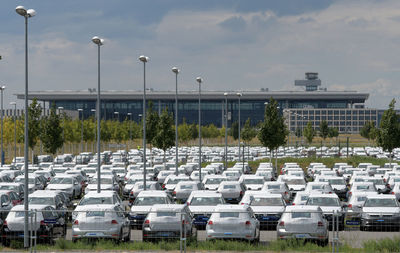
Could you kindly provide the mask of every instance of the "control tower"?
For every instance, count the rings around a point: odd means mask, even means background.
[[[295,86],[305,86],[307,92],[308,91],[314,91],[318,90],[318,86],[321,86],[321,81],[318,77],[318,73],[316,72],[306,72],[305,75],[305,80],[295,80]]]

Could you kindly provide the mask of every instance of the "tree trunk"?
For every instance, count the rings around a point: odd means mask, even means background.
[[[272,166],[272,151],[270,149],[270,157],[269,161]]]
[[[278,159],[277,156],[277,149],[275,149],[275,165],[276,171],[278,171],[277,160]]]

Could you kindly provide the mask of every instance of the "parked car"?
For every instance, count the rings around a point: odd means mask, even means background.
[[[126,242],[130,240],[130,228],[129,221],[124,211],[120,206],[110,205],[92,205],[83,207],[74,220],[72,226],[72,240],[75,241],[84,238],[107,238]]]
[[[217,192],[221,193],[226,202],[229,203],[235,204],[239,203],[243,196],[245,191],[243,184],[240,183],[236,181],[225,181],[221,182],[217,190]]]
[[[214,191],[207,191],[204,190],[200,191],[193,191],[190,195],[187,201],[187,204],[193,216],[193,224],[197,228],[202,228],[204,229],[208,221],[208,220],[216,205],[221,204],[225,204],[224,200],[221,193],[218,193]]]
[[[262,194],[255,194],[251,196],[251,200],[249,204],[257,219],[260,223],[260,229],[264,229],[268,230],[271,229],[275,230],[278,221],[285,210],[286,206],[285,202],[283,199],[281,194],[267,194],[260,193]]]
[[[252,210],[249,206],[241,205],[217,205],[208,222],[206,228],[206,240],[215,239],[242,239],[250,241],[259,241],[260,237],[260,223],[256,218]]]
[[[281,218],[278,222],[277,229],[277,238],[281,240],[284,239],[304,239],[312,241],[315,241],[324,246],[328,245],[329,239],[328,226],[328,222],[323,218],[323,214],[321,208],[317,206],[306,206],[304,205],[300,206],[288,206],[283,214]]]
[[[153,205],[145,220],[143,224],[142,235],[143,240],[146,241],[152,239],[160,239],[164,238],[169,239],[179,239],[181,231],[183,236],[190,237],[193,235],[192,224],[192,219],[189,210],[186,205],[172,204],[157,204]]]
[[[400,227],[400,207],[398,201],[394,195],[369,195],[365,201],[362,209],[361,222],[360,227],[361,231],[365,231],[371,229],[377,229],[385,231],[397,231]]]

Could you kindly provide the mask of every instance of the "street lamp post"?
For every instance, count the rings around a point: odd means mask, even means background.
[[[144,171],[143,176],[144,180],[143,185],[143,190],[146,190],[146,167],[147,163],[146,158],[146,64],[149,60],[149,57],[142,55],[139,58],[140,61],[143,62],[143,115],[142,113],[143,117],[143,165]]]
[[[0,86],[1,96],[1,166],[2,168],[4,163],[4,159],[3,142],[3,118],[4,114],[3,105],[3,93],[6,87],[4,86]]]
[[[83,114],[83,109],[78,109],[78,114],[80,114],[77,116],[80,116],[81,113],[82,114],[81,123],[81,153],[83,153],[83,117],[84,119]]]
[[[199,110],[198,114],[199,120],[198,124],[199,130],[199,179],[200,183],[202,182],[201,179],[202,179],[201,170],[201,165],[202,157],[201,148],[202,144],[201,137],[201,84],[203,81],[201,77],[197,77],[196,80],[198,82],[199,88],[199,98],[198,96],[199,101],[199,105],[198,110]]]
[[[17,103],[15,102],[11,102],[10,105],[14,105],[14,114],[13,112],[14,116],[13,118],[14,122],[14,166],[16,163],[16,107]]]
[[[175,159],[176,159],[175,163],[175,167],[176,169],[175,174],[178,175],[178,74],[180,71],[177,67],[173,67],[172,70],[173,73],[175,73],[175,81],[176,86],[175,99],[175,151],[176,155]]]
[[[224,159],[224,163],[225,171],[227,168],[227,157],[228,153],[227,148],[227,136],[228,120],[228,112],[227,99],[228,93],[225,92],[224,94],[225,98],[225,123],[224,121],[225,127],[225,150]]]
[[[238,93],[236,94],[238,97],[238,140],[239,156],[239,162],[240,160],[240,148],[241,132],[241,102],[240,104],[241,100],[242,93]]]
[[[97,103],[96,107],[97,121],[97,191],[99,194],[101,190],[100,181],[101,179],[100,174],[101,158],[100,151],[101,153],[100,140],[100,126],[101,114],[100,116],[101,108],[101,103],[100,98],[101,100],[100,93],[100,73],[101,75],[100,68],[100,47],[104,44],[104,40],[98,37],[99,36],[95,36],[92,38],[92,42],[97,45],[98,49],[98,75],[97,96]]]
[[[65,124],[65,120],[63,116],[63,121],[64,125],[62,129],[62,140],[63,138],[62,152],[64,155],[64,149],[65,137],[64,132]],[[58,111],[60,116],[63,115],[61,114],[64,108],[62,107],[58,107]]]
[[[25,181],[24,186],[24,209],[25,213],[24,220],[24,247],[29,247],[28,223],[28,196],[29,192],[28,183],[28,175],[29,171],[28,166],[29,155],[28,150],[28,112],[27,114],[28,106],[28,18],[32,17],[36,15],[36,11],[32,9],[26,9],[22,6],[16,6],[16,12],[25,18],[25,94],[24,98],[25,102],[25,118],[24,141],[25,142],[24,149],[24,170],[25,168],[24,177]]]

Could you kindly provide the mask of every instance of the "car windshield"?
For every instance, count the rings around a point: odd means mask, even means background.
[[[345,183],[344,179],[328,179],[328,182],[332,185],[345,185]]]
[[[112,197],[86,197],[82,199],[82,201],[78,204],[84,206],[84,205],[88,205],[105,204],[113,204],[112,201]]]
[[[151,206],[155,204],[167,204],[167,199],[164,197],[139,197],[137,198],[136,198],[133,204],[135,206]]]
[[[181,181],[183,181],[183,179],[177,178],[169,178],[167,182],[165,183],[168,184],[176,184],[180,182]]]
[[[54,198],[46,197],[29,197],[29,204],[33,204],[46,205],[54,205],[55,203]]]
[[[291,218],[295,219],[298,218],[311,218],[311,213],[309,212],[295,212],[291,213]]]
[[[384,185],[384,183],[383,179],[369,179],[368,182],[371,182],[375,184],[376,185]]]
[[[25,211],[18,211],[16,212],[15,213],[15,217],[25,217]],[[30,211],[28,215],[29,217],[33,217],[34,216],[34,212],[32,211]]]
[[[24,183],[25,181],[26,180],[22,177],[20,178],[16,178],[15,181],[17,183]],[[28,178],[28,184],[35,184],[35,179],[33,178]]]
[[[105,212],[103,211],[87,211],[86,213],[86,217],[103,217],[105,216]]]
[[[270,185],[268,185],[268,189],[280,189],[280,185],[274,184]]]
[[[280,198],[268,198],[258,197],[254,197],[254,199],[251,203],[250,205],[253,206],[282,206],[284,205],[282,199]]]
[[[111,178],[103,178],[103,176],[100,180],[101,184],[112,184],[112,182],[113,182]],[[93,178],[90,180],[90,184],[96,184],[97,182],[97,178]]]
[[[50,182],[50,184],[72,184],[72,178],[53,178]]]
[[[305,180],[303,179],[288,179],[286,180],[285,180],[287,184],[294,185],[305,185]]]
[[[190,205],[197,206],[214,206],[218,204],[223,204],[222,198],[218,197],[194,197],[191,202]]]
[[[398,207],[397,203],[395,199],[381,199],[373,198],[371,199],[367,199],[365,202],[364,206],[367,207]]]
[[[324,189],[322,188],[324,188],[323,185],[312,185],[312,190]]]
[[[116,173],[125,173],[125,169],[114,169],[113,171]]]
[[[339,200],[335,198],[319,197],[311,197],[313,198],[308,198],[307,205],[325,206],[340,206]]]
[[[233,177],[237,176],[237,173],[236,173],[230,172],[232,173],[225,173],[225,175],[229,177]]]
[[[224,180],[221,178],[211,178],[207,179],[205,184],[219,184]]]
[[[193,189],[193,185],[187,184],[189,185],[180,185],[180,189],[184,189],[182,190],[189,189]]]
[[[139,179],[137,178],[135,179],[129,179],[127,182],[127,184],[134,184],[139,181],[143,181],[143,179]]]
[[[368,198],[365,196],[361,196],[363,197],[357,197],[357,201],[359,202],[363,202]]]
[[[220,214],[220,218],[238,218],[239,216],[239,212],[221,212]]]
[[[244,179],[244,184],[263,184],[264,182],[264,180],[262,179]]]
[[[160,211],[161,212],[157,212],[157,217],[172,217],[176,216],[177,213],[176,212]]]
[[[236,185],[225,185],[224,184],[223,189],[236,189]]]
[[[96,173],[96,169],[85,169],[85,171],[84,169],[85,173],[92,174]]]
[[[370,190],[370,186],[368,185],[360,185],[355,187],[357,188],[355,189],[360,190]]]
[[[139,184],[138,186],[137,184],[137,189],[143,189],[144,188],[144,184]],[[146,189],[151,189],[151,187],[155,184],[146,184]]]
[[[0,190],[17,190],[18,189],[17,186],[7,185],[1,185],[0,188]]]

